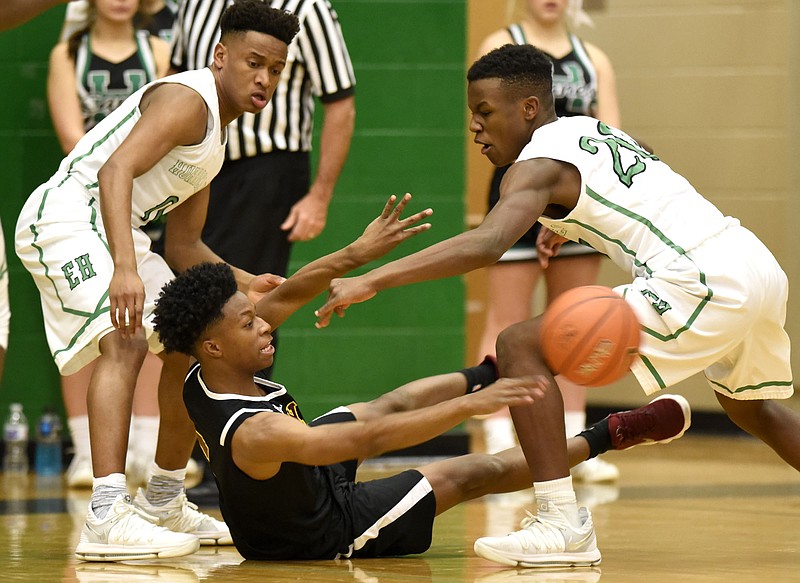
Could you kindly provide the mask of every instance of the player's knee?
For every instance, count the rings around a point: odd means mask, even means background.
[[[123,366],[129,365],[137,368],[140,367],[149,349],[147,340],[143,332],[135,335],[131,337],[123,338],[119,332],[113,332],[103,337],[100,341],[100,351],[102,356],[113,360]]]
[[[509,358],[513,358],[519,355],[524,355],[531,356],[539,354],[538,327],[534,321],[525,321],[511,326],[502,331],[498,337],[496,346],[497,350],[498,359]]]
[[[460,481],[459,486],[464,493],[465,499],[471,499],[486,493],[495,484],[509,471],[509,463],[504,459],[496,455],[486,454],[475,454],[480,457],[475,459],[471,467],[473,471],[469,475],[465,475],[463,480]]]

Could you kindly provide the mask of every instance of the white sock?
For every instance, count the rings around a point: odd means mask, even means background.
[[[556,512],[564,515],[573,526],[577,527],[581,525],[577,507],[576,496],[573,487],[571,475],[563,478],[549,481],[533,483],[534,491],[537,502],[537,507],[540,515],[544,515]],[[557,509],[550,506],[555,505]]]
[[[585,411],[565,411],[564,417],[565,421],[566,436],[568,439],[577,435],[586,428],[586,415]]]
[[[133,442],[133,448],[134,454],[138,460],[149,463],[154,460],[157,445],[159,422],[159,416],[134,416],[132,423],[134,437]]]
[[[87,414],[82,416],[69,417],[67,421],[71,437],[73,444],[75,457],[83,457],[91,459],[91,451],[89,433],[89,423]]]
[[[110,508],[119,494],[127,494],[125,475],[120,473],[113,473],[106,476],[93,479],[93,488],[91,500],[91,508],[97,518],[102,519],[106,516]]]
[[[486,452],[492,454],[512,448],[516,447],[517,443],[515,437],[515,432],[512,419],[508,416],[494,416],[484,419],[483,424]]]
[[[161,506],[166,504],[177,496],[183,491],[185,482],[186,468],[175,470],[164,470],[154,463],[152,464],[152,473],[148,481],[146,489],[145,496],[150,503],[155,506]]]

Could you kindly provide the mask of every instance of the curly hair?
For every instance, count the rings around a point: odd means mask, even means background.
[[[202,263],[188,269],[163,287],[155,304],[154,317],[154,327],[166,351],[193,355],[195,346],[205,330],[223,317],[222,310],[225,305],[237,291],[237,285],[231,267],[224,263]]]
[[[221,38],[225,38],[228,34],[254,31],[272,36],[289,45],[299,31],[299,21],[295,15],[285,11],[272,8],[268,1],[258,0],[237,0],[226,9],[220,21]]]
[[[515,97],[525,97],[532,95],[538,96],[544,105],[553,104],[552,86],[553,66],[546,54],[530,45],[519,45],[508,44],[493,50],[475,61],[469,69],[467,75],[468,82],[486,79],[499,78],[504,86],[512,89]]]

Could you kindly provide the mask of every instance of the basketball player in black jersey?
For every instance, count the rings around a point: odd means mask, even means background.
[[[306,424],[296,402],[281,384],[253,376],[272,363],[271,331],[327,287],[330,280],[383,255],[405,239],[430,226],[416,224],[431,213],[428,209],[403,220],[400,213],[411,198],[408,194],[393,210],[394,196],[358,240],[343,249],[309,264],[254,304],[238,288],[228,265],[206,263],[189,269],[163,288],[155,310],[155,327],[166,350],[192,354],[198,361],[185,380],[184,399],[220,489],[220,507],[238,550],[246,559],[289,560],[389,556],[423,553],[430,545],[434,517],[458,503],[488,494],[529,488],[530,473],[520,447],[493,455],[475,454],[439,461],[383,479],[356,483],[356,466],[366,458],[420,443],[440,434],[473,415],[490,413],[502,407],[534,403],[548,387],[542,376],[498,380],[494,363],[488,359],[477,367],[411,382],[374,400],[341,407]],[[668,441],[681,435],[689,419],[676,402],[666,398],[639,409],[612,415],[568,442],[570,461],[573,465],[610,449],[624,449],[645,442]]]

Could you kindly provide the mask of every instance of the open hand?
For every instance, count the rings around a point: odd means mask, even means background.
[[[416,224],[434,212],[429,208],[404,219],[400,216],[412,197],[407,192],[395,207],[397,196],[391,195],[380,215],[368,225],[364,232],[351,246],[353,252],[359,255],[359,263],[364,264],[387,253],[401,243],[419,233],[426,231],[432,226],[428,223]],[[328,327],[333,312],[343,318],[345,310],[352,304],[367,301],[376,295],[377,291],[370,283],[369,273],[358,277],[333,279],[330,284],[327,302],[315,312],[317,319],[316,328]]]
[[[402,242],[431,228],[431,223],[416,224],[433,214],[433,210],[429,208],[419,212],[409,217],[401,218],[402,213],[413,196],[407,192],[396,206],[397,197],[394,195],[390,196],[380,215],[369,224],[363,233],[351,246],[354,252],[358,253],[363,264],[367,263],[384,255],[396,247]]]
[[[466,395],[472,400],[471,405],[476,408],[475,415],[483,415],[492,413],[506,406],[511,407],[529,405],[543,398],[550,385],[548,379],[543,376],[526,376],[514,378],[503,378],[477,392]]]

